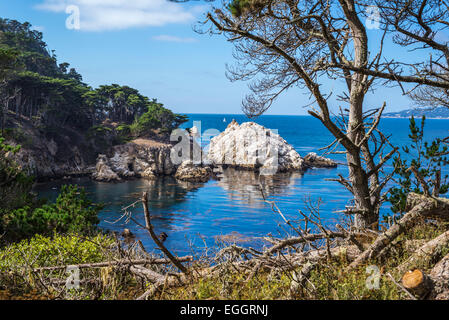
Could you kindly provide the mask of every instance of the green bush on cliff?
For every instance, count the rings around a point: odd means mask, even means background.
[[[62,186],[61,192],[54,204],[46,204],[40,207],[36,208],[29,206],[14,210],[4,216],[3,221],[6,233],[6,238],[10,240],[15,240],[30,237],[36,234],[50,235],[54,232],[75,232],[83,234],[87,234],[95,230],[99,221],[97,214],[104,206],[94,204],[87,198],[84,190],[75,186]]]
[[[122,138],[127,139],[135,138],[143,136],[150,135],[157,130],[161,133],[164,134],[170,133],[180,125],[187,121],[187,116],[176,114],[162,106],[164,105],[154,100],[148,104],[148,110],[134,121],[131,125],[120,125],[117,130]]]
[[[11,159],[11,155],[15,154],[20,150],[20,146],[12,146],[5,143],[5,139],[0,134],[0,221],[3,215],[7,212],[21,207],[32,201],[32,197],[30,191],[33,183],[33,179],[24,173],[15,162]],[[2,226],[0,222],[0,232],[2,230]]]
[[[55,232],[69,232],[88,233],[94,230],[99,221],[96,215],[104,206],[94,204],[87,198],[84,190],[76,186],[63,186],[55,203],[42,205],[31,192],[34,179],[24,172],[10,156],[20,151],[20,146],[12,146],[6,143],[4,138],[0,135],[0,232],[5,234],[3,240],[18,240],[38,234],[51,234]]]

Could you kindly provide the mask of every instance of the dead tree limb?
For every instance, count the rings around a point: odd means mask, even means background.
[[[434,266],[430,273],[430,276],[432,280],[434,285],[431,292],[429,296],[430,299],[441,300],[449,300],[449,254],[448,254]]]
[[[396,238],[401,234],[415,225],[418,219],[423,217],[428,218],[433,217],[449,219],[449,199],[427,197],[419,194],[411,193],[407,199],[407,208],[410,209],[397,223],[392,226],[384,233],[378,237],[370,247],[366,250],[354,261],[349,265],[348,269],[354,269],[370,259],[375,257]]]
[[[173,262],[168,259],[141,259],[139,260],[124,260],[110,261],[95,263],[90,263],[74,265],[69,265],[76,267],[80,269],[93,268],[98,268],[112,266],[138,265],[156,265],[169,264]],[[34,271],[49,271],[56,270],[67,269],[68,265],[63,265],[61,266],[51,266],[47,267],[35,268]],[[179,257],[177,261],[184,262],[188,262],[193,261],[193,256],[187,256],[185,257]]]
[[[188,273],[188,272],[187,268],[183,266],[179,260],[166,248],[155,233],[153,227],[151,223],[151,219],[150,214],[148,207],[148,193],[144,191],[142,199],[144,210],[146,224],[146,228],[150,235],[153,240],[156,244],[173,264],[176,267],[184,273]]]
[[[449,231],[446,231],[439,236],[432,240],[426,243],[415,251],[410,258],[401,264],[398,268],[399,273],[403,274],[405,272],[411,270],[415,268],[428,266],[433,261],[437,260],[442,253],[442,249],[448,246],[449,242]]]

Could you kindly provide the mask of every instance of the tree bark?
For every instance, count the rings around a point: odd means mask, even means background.
[[[370,247],[366,250],[353,262],[349,265],[348,269],[352,269],[357,267],[372,258],[374,258],[398,236],[402,233],[414,226],[418,219],[423,217],[426,218],[434,217],[438,218],[449,219],[449,199],[426,197],[422,195],[412,193],[408,195],[407,202],[407,210],[409,210],[401,219],[384,233],[378,237]]]
[[[448,246],[449,242],[449,231],[447,231],[442,234],[434,239],[426,243],[416,250],[409,259],[403,263],[398,267],[398,272],[403,273],[414,268],[425,267],[429,265],[434,261],[441,257],[442,249]]]
[[[429,275],[418,269],[406,272],[403,277],[402,280],[404,287],[419,298],[431,300],[449,300],[449,254],[434,266]]]
[[[354,227],[357,229],[377,229],[378,215],[371,201],[371,197],[369,187],[369,180],[363,167],[361,158],[362,154],[361,146],[353,150],[348,150],[347,157],[347,162],[349,166],[349,179],[352,185],[356,209],[354,220]],[[351,75],[350,89],[348,131],[347,136],[357,147],[365,135],[363,113],[363,105],[367,83],[367,77],[363,74],[356,72]],[[364,68],[368,63],[368,40],[365,27],[360,20],[356,11],[354,0],[339,0],[351,31],[354,49],[354,66],[358,68]],[[369,149],[364,151],[369,154]]]
[[[443,300],[449,300],[449,253],[441,261],[437,263],[431,271],[430,276],[432,280],[434,285],[428,299]]]

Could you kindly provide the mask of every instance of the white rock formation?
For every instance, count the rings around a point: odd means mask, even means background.
[[[280,172],[302,171],[306,168],[303,160],[299,154],[281,137],[273,131],[253,122],[247,122],[239,125],[234,119],[228,126],[224,132],[211,139],[209,151],[207,157],[214,165],[225,165],[231,167],[243,169],[259,169],[261,174],[270,175]]]
[[[191,153],[183,151],[180,157],[178,147],[169,144],[157,143],[150,140],[138,139],[130,143],[113,147],[109,158],[104,155],[99,155],[93,178],[100,181],[115,181],[135,177],[152,178],[163,175],[174,175],[176,179],[193,182],[205,182],[210,178],[216,175],[219,166],[258,171],[262,175],[272,175],[282,172],[302,172],[311,167],[335,167],[336,163],[331,160],[312,153],[303,158],[281,137],[273,131],[253,122],[247,122],[239,125],[234,119],[224,132],[211,139],[209,151],[206,158],[201,157],[201,148],[194,140],[189,138]],[[191,160],[199,157],[201,161],[195,163]],[[193,128],[194,135],[199,134],[198,129]]]

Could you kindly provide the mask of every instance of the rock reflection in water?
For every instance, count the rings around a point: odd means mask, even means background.
[[[148,180],[142,180],[141,192],[135,194],[136,198],[141,196],[143,190],[148,192],[150,207],[165,208],[172,207],[174,204],[185,201],[185,197],[190,192],[194,192],[204,185],[200,183],[189,182],[177,180],[170,176],[164,176],[156,179]]]
[[[219,186],[228,191],[228,198],[233,201],[237,201],[257,207],[264,207],[263,199],[260,188],[261,184],[264,193],[267,198],[273,196],[280,195],[287,191],[289,187],[295,185],[297,179],[302,178],[303,174],[299,173],[280,173],[273,176],[265,176],[253,171],[238,170],[230,168],[226,168],[219,176],[220,179],[218,183]]]

